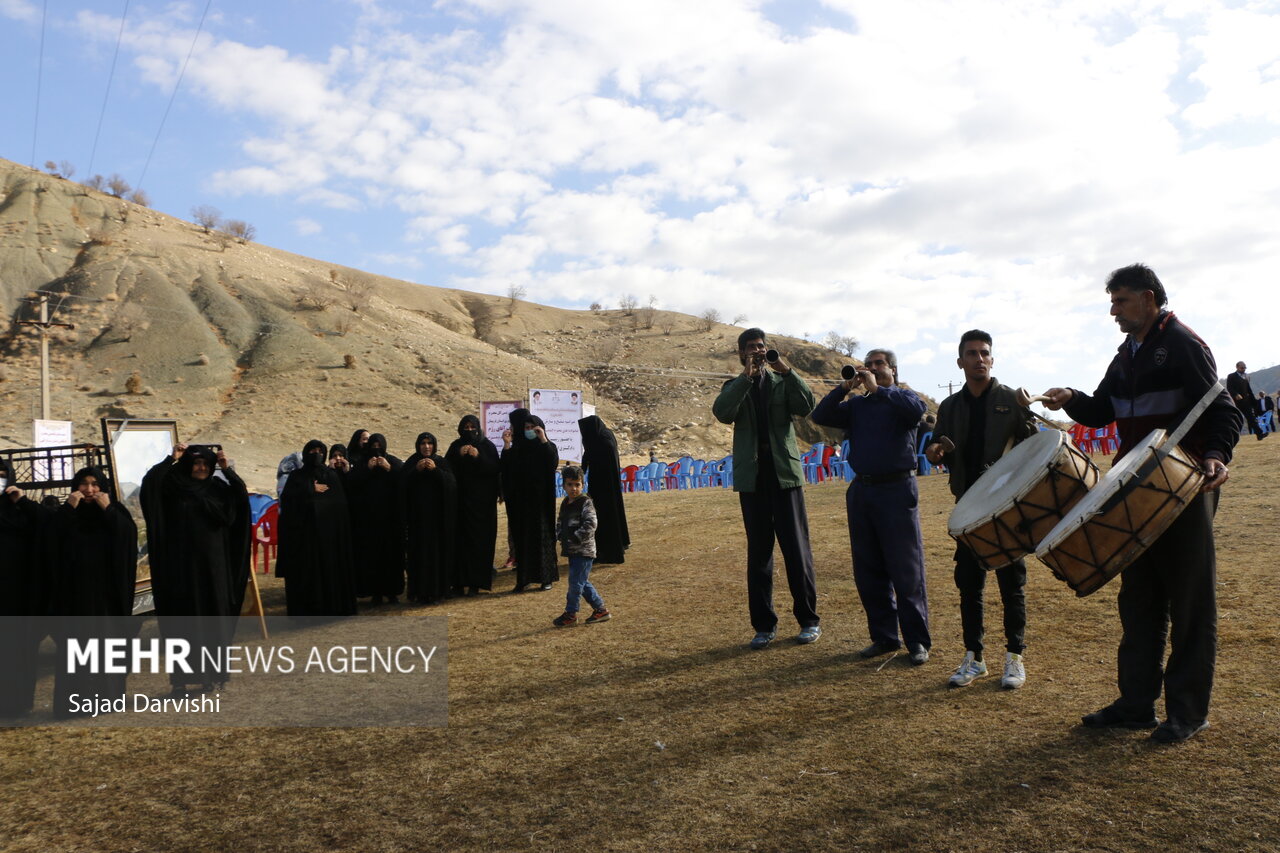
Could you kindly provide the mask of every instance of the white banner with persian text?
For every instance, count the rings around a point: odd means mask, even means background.
[[[548,439],[557,444],[559,459],[581,463],[582,455],[581,435],[577,421],[582,417],[582,394],[581,390],[531,389],[529,411],[543,420]]]

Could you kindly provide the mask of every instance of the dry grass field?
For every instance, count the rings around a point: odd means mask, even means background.
[[[6,851],[599,849],[606,850],[1280,850],[1280,690],[1276,519],[1280,496],[1280,440],[1242,442],[1218,515],[1220,658],[1211,729],[1181,747],[1155,747],[1144,733],[1081,730],[1078,717],[1113,699],[1116,583],[1080,600],[1036,561],[1030,561],[1028,683],[1020,692],[1001,692],[996,676],[955,692],[944,681],[963,653],[946,522],[952,503],[941,475],[921,480],[934,642],[933,660],[915,669],[902,656],[865,662],[854,654],[867,638],[850,571],[841,483],[807,488],[825,634],[817,645],[797,647],[784,584],[780,641],[762,652],[749,652],[741,524],[735,495],[720,489],[628,497],[634,544],[626,565],[599,569],[593,577],[617,616],[609,623],[558,630],[549,625],[562,606],[562,591],[468,598],[426,611],[404,609],[405,620],[449,614],[450,723],[447,729],[25,729],[0,732],[0,848]],[[988,637],[994,660],[1000,647],[998,593],[988,585]],[[280,606],[279,587],[270,579],[267,600]]]

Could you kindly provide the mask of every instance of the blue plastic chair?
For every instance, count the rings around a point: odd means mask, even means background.
[[[637,476],[636,480],[637,490],[648,492],[663,490],[665,486],[665,479],[667,471],[667,467],[663,462],[653,461],[637,471]]]
[[[733,471],[733,457],[730,455],[721,460],[721,486],[727,488],[732,488],[734,484]]]
[[[555,472],[555,486],[557,499],[565,497],[565,492],[563,486],[563,476],[561,471],[558,468]]]
[[[268,495],[256,493],[248,494],[250,509],[250,519],[251,525],[255,525],[272,504],[277,503],[277,500]]]
[[[693,459],[689,456],[683,456],[676,462],[675,482],[678,489],[688,489],[694,487],[693,474]]]
[[[708,462],[704,460],[692,460],[692,487],[699,488],[708,486],[710,482],[707,472]]]
[[[806,482],[811,484],[821,482],[822,478],[819,470],[822,466],[825,448],[825,444],[820,442],[812,445],[811,450],[801,457],[804,475]]]
[[[934,470],[934,466],[929,461],[924,453],[924,449],[929,443],[932,436],[932,431],[928,431],[921,437],[917,451],[917,469],[919,474],[924,475],[932,474]]]

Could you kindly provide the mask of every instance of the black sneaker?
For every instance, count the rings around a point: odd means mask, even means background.
[[[1186,723],[1173,719],[1166,719],[1150,734],[1150,739],[1158,743],[1169,744],[1184,742],[1200,732],[1208,728],[1210,724],[1206,719],[1195,723]]]
[[[586,624],[593,624],[609,620],[612,617],[610,611],[606,608],[601,608],[603,609],[593,611],[591,615],[584,620]]]
[[[1111,705],[1082,717],[1082,724],[1089,728],[1104,728],[1153,729],[1157,727],[1158,721],[1152,712],[1151,717],[1137,717],[1123,713],[1114,706]]]
[[[552,624],[556,627],[566,627],[575,625],[577,622],[577,617],[575,613],[566,612],[554,619]]]
[[[888,643],[876,641],[858,651],[859,657],[866,658],[871,658],[896,652],[901,647],[896,643]]]

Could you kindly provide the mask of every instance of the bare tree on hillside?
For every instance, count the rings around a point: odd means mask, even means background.
[[[83,185],[93,190],[100,191],[104,191],[106,183],[102,175],[98,174],[97,173],[83,182]]]
[[[736,326],[744,325],[748,319],[746,313],[739,313],[734,316],[730,324]]]
[[[593,301],[589,307],[589,309],[594,313],[599,313],[603,308],[602,304],[598,301]]]
[[[704,332],[708,332],[712,330],[716,324],[722,320],[719,311],[714,308],[708,308],[697,316],[700,322],[699,329]]]
[[[214,229],[218,228],[221,222],[221,211],[215,207],[208,205],[196,205],[191,210],[192,220],[206,233],[210,232]]]
[[[151,202],[149,195],[143,189],[139,188],[132,191],[128,196],[129,201],[140,206],[149,207]]]
[[[53,176],[65,179],[69,179],[75,174],[75,166],[68,161],[64,160],[56,163],[49,159],[44,165],[45,169]]]
[[[630,316],[634,314],[639,303],[637,298],[631,294],[624,294],[620,299],[619,306],[625,315]]]
[[[252,240],[256,237],[256,229],[253,225],[242,220],[227,220],[222,227],[223,231],[241,243],[245,243]]]
[[[508,312],[508,316],[513,316],[517,301],[523,299],[527,292],[526,288],[522,285],[513,283],[508,288],[507,294],[509,299]]]
[[[834,331],[829,331],[821,343],[830,349],[835,350],[849,357],[853,357],[857,351],[860,342],[855,338],[851,336],[843,336]]]
[[[348,282],[346,288],[347,305],[353,313],[359,313],[368,308],[371,301],[374,289],[374,282],[368,278],[363,278],[358,280]]]
[[[334,298],[332,293],[326,285],[321,281],[312,280],[307,282],[303,289],[297,296],[295,300],[296,307],[301,310],[308,310],[323,311],[333,304]]]
[[[121,176],[117,173],[113,173],[106,183],[107,191],[112,195],[118,198],[122,198],[129,192],[131,188],[128,182]]]

